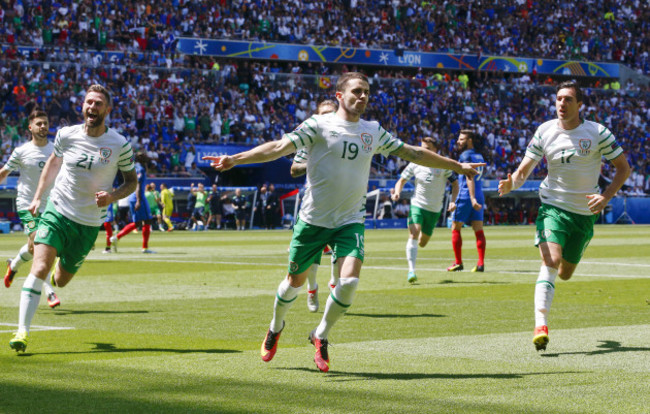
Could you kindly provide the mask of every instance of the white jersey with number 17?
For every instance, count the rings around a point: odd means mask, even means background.
[[[576,214],[587,215],[593,214],[588,208],[586,195],[590,194],[599,193],[598,182],[603,157],[610,161],[623,153],[622,149],[611,132],[604,126],[595,122],[585,120],[577,127],[571,130],[566,130],[560,127],[558,120],[554,119],[546,122],[539,126],[527,148],[525,156],[539,162],[545,156],[548,164],[548,174],[541,184],[539,192],[542,203],[549,204]]]
[[[374,154],[379,153],[386,155],[402,147],[404,143],[383,129],[378,122],[362,120],[355,122],[345,121],[333,112],[325,115],[315,115],[303,122],[295,131],[284,135],[293,142],[297,150],[304,148],[308,149],[307,178],[308,183],[300,212],[300,218],[308,224],[328,228],[335,228],[354,223],[363,223],[365,216],[365,201],[371,164]]]
[[[111,191],[114,180],[118,171],[130,171],[135,167],[133,151],[129,142],[121,135],[109,127],[104,134],[98,137],[93,137],[86,135],[82,124],[69,127],[64,127],[58,131],[54,145],[54,155],[63,159],[63,165],[50,195],[50,199],[58,212],[73,221],[83,225],[92,226],[98,226],[102,224],[107,214],[107,207],[98,208],[95,201],[95,193],[99,191]]]

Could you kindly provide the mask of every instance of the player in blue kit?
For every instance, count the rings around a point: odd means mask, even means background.
[[[482,187],[482,181],[483,167],[478,167],[479,174],[471,178],[461,175],[459,179],[460,189],[456,202],[456,209],[452,216],[452,242],[455,258],[454,262],[446,271],[460,271],[464,269],[462,258],[462,243],[461,230],[464,223],[470,224],[475,233],[478,256],[478,262],[471,272],[483,272],[486,242],[483,230],[484,206],[485,202]],[[475,132],[471,130],[465,129],[460,131],[457,143],[459,149],[462,153],[459,158],[459,163],[483,163],[485,160],[482,154],[484,143],[483,139]]]

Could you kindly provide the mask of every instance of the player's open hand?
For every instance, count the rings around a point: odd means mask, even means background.
[[[225,171],[230,169],[234,167],[235,165],[233,158],[230,156],[222,156],[218,157],[210,156],[206,156],[201,159],[211,161],[210,166],[214,168],[218,171]]]
[[[397,202],[400,198],[400,194],[396,192],[392,194],[391,193],[391,197],[392,201]]]
[[[485,166],[487,164],[485,163],[460,163],[461,167],[459,171],[456,171],[460,174],[465,175],[470,178],[471,178],[479,174],[479,172],[476,168]]]
[[[607,205],[608,201],[603,195],[599,194],[590,194],[585,196],[588,200],[588,207],[593,214],[597,214],[601,212]]]
[[[95,193],[95,200],[97,207],[101,207],[99,208],[105,207],[112,203],[113,201],[111,196],[108,192],[104,191],[100,191]]]
[[[511,173],[507,173],[507,178],[504,180],[500,180],[499,183],[498,188],[498,192],[499,196],[502,196],[507,194],[511,191],[513,186],[513,182]]]

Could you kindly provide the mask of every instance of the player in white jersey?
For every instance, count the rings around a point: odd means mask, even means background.
[[[316,281],[316,277],[321,258],[317,258],[309,270],[307,281],[307,307],[312,312],[317,312],[319,308],[318,291],[318,285]],[[291,176],[295,178],[306,174],[307,170],[307,165],[309,154],[307,149],[303,148],[295,154],[293,162],[290,171]],[[331,254],[331,272],[329,285],[331,290],[335,288],[339,278],[339,271],[336,257],[329,246],[325,246],[323,250],[323,254]],[[333,101],[328,99],[319,103],[316,112],[318,116],[337,111],[337,104]],[[304,185],[309,185],[308,179]]]
[[[572,275],[593,235],[593,225],[599,214],[622,186],[630,173],[630,167],[623,151],[608,128],[598,123],[581,119],[579,111],[583,101],[582,93],[576,82],[565,82],[558,85],[556,92],[556,110],[558,118],[544,123],[539,126],[527,148],[525,156],[517,170],[499,182],[498,193],[504,195],[521,186],[540,160],[545,156],[548,164],[548,174],[540,186],[539,192],[542,204],[537,217],[535,245],[539,247],[542,262],[535,289],[535,326],[533,342],[537,350],[545,350],[549,341],[547,320],[554,294],[556,276],[567,281]],[[603,193],[599,193],[598,182],[603,157],[615,166],[615,174],[610,184]]]
[[[4,277],[4,285],[9,289],[20,266],[32,259],[34,250],[34,240],[39,220],[38,215],[43,212],[44,208],[40,209],[35,217],[27,210],[36,190],[41,173],[46,162],[53,151],[53,144],[46,139],[49,129],[49,122],[47,114],[40,110],[35,110],[28,117],[28,127],[32,136],[31,140],[14,150],[6,164],[0,171],[0,183],[4,180],[11,171],[20,171],[20,176],[18,182],[16,204],[19,216],[24,226],[24,231],[28,236],[27,242],[13,259],[8,259],[6,273]],[[44,288],[48,305],[52,308],[59,306],[61,302],[50,284],[46,281]],[[50,187],[44,193],[45,200],[49,195]]]
[[[365,75],[355,72],[347,72],[340,76],[336,85],[336,95],[339,105],[336,113],[312,116],[292,132],[284,135],[280,140],[266,143],[245,152],[223,157],[205,157],[216,170],[223,171],[241,164],[268,162],[306,147],[309,151],[307,170],[308,185],[292,238],[287,276],[281,283],[275,296],[274,313],[269,329],[261,347],[262,360],[269,362],[275,355],[278,339],[284,327],[284,317],[305,281],[310,268],[326,244],[332,246],[335,255],[340,261],[340,280],[329,296],[321,323],[309,334],[309,339],[316,349],[314,360],[320,371],[329,371],[328,334],[332,327],[351,305],[356,292],[364,256],[364,234],[365,200],[372,157],[377,153],[392,154],[422,165],[453,170],[472,176],[478,173],[474,168],[485,164],[462,164],[424,149],[406,144],[391,135],[377,123],[360,119],[367,106],[369,97],[369,84]]]
[[[406,246],[406,254],[409,270],[407,276],[407,281],[414,284],[417,280],[415,266],[418,250],[418,246],[424,248],[432,235],[441,213],[447,182],[451,182],[452,188],[451,200],[456,200],[459,189],[458,181],[451,170],[431,168],[423,166],[410,162],[402,172],[400,178],[396,182],[392,199],[396,202],[400,199],[400,195],[406,183],[414,176],[415,182],[415,190],[411,202],[408,221],[409,235]],[[421,146],[432,152],[437,152],[439,147],[432,137],[426,137],[422,139]],[[450,201],[448,211],[454,211],[456,207],[454,201]]]
[[[82,107],[84,124],[61,128],[55,138],[54,151],[46,163],[39,180],[38,186],[28,210],[35,215],[45,200],[42,194],[55,182],[40,222],[35,240],[34,257],[30,273],[22,288],[20,303],[18,331],[10,341],[10,347],[17,351],[25,351],[31,322],[36,310],[44,281],[57,256],[60,260],[51,279],[54,285],[62,287],[68,283],[81,266],[96,241],[100,226],[106,217],[108,205],[132,193],[138,183],[134,168],[133,152],[128,141],[115,131],[105,126],[105,119],[112,109],[109,91],[101,85],[92,85],[88,88]],[[119,188],[112,190],[112,184],[119,169],[125,180]]]

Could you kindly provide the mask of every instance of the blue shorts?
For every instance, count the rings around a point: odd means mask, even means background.
[[[477,212],[472,206],[471,200],[469,199],[458,199],[456,202],[456,210],[452,214],[452,220],[456,222],[461,222],[469,224],[473,221],[483,221],[484,217],[484,208],[482,208]],[[483,200],[477,200],[479,203],[484,204]]]
[[[107,209],[107,215],[105,221],[105,222],[109,222],[109,223],[114,221],[114,208],[113,204],[110,204]]]
[[[138,222],[152,219],[152,217],[149,204],[147,199],[143,198],[140,204],[140,208],[136,211],[135,209],[136,201],[130,201],[129,204],[132,222]]]

